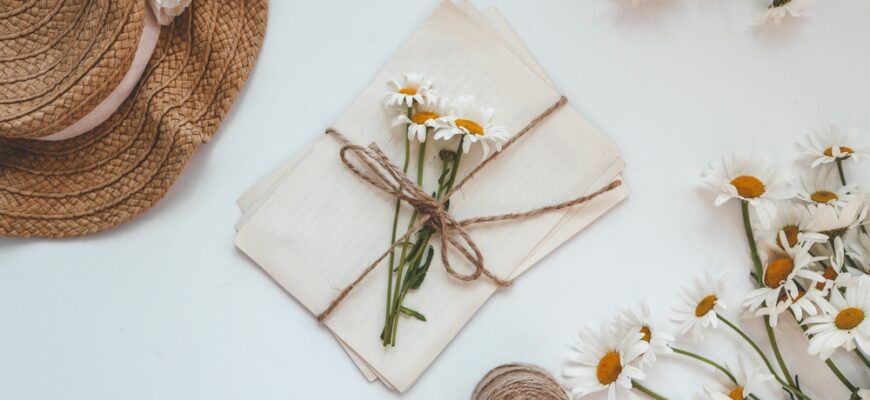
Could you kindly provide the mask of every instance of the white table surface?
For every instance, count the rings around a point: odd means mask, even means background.
[[[806,131],[836,122],[861,129],[870,140],[870,23],[870,2],[860,0],[821,1],[806,17],[777,26],[751,28],[752,19],[766,7],[763,0],[652,0],[634,9],[628,0],[539,1],[477,1],[478,6],[497,5],[574,106],[619,145],[628,164],[624,175],[634,191],[629,199],[532,269],[514,286],[495,295],[404,397],[411,399],[466,399],[486,370],[503,362],[527,361],[558,372],[579,326],[598,324],[623,305],[647,298],[663,323],[680,287],[705,270],[731,275],[729,316],[736,317],[749,262],[736,203],[713,209],[713,195],[699,186],[699,173],[711,159],[735,150],[761,150],[796,169],[794,144]],[[387,58],[432,10],[437,1],[272,1],[266,42],[250,81],[215,139],[196,156],[164,201],[145,215],[113,231],[91,237],[59,241],[0,239],[0,399],[377,399],[398,397],[379,385],[366,382],[333,339],[308,313],[233,246],[233,225],[239,214],[234,201],[244,190],[317,137],[370,81]],[[788,358],[815,399],[844,399],[846,393],[818,360],[808,356],[794,326],[782,327]],[[677,399],[692,397],[713,374],[684,360],[671,359],[652,370],[648,384]],[[725,361],[748,349],[722,329],[700,344],[685,343]],[[868,370],[848,369],[853,380],[870,386]],[[750,331],[762,338],[758,321],[750,321]]]

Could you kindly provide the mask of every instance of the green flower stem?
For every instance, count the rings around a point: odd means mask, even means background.
[[[843,166],[842,165],[842,160],[838,157],[835,162],[838,170],[840,180],[842,185],[846,185],[846,180]]]
[[[392,304],[388,305],[384,331],[384,345],[390,345],[395,346],[397,320],[399,316],[399,312],[404,296],[400,294],[404,285],[402,278],[404,266],[406,263],[406,255],[410,238],[406,238],[401,247],[398,269],[395,271],[396,275],[396,283],[387,288],[393,290],[392,296],[388,295],[388,299],[392,299]],[[419,145],[417,165],[417,177],[416,181],[418,186],[423,187],[426,147],[428,140],[428,130],[427,133],[427,138]],[[418,214],[417,210],[414,210],[409,220],[407,230],[411,229],[416,222]],[[394,274],[394,265],[391,261],[389,275]],[[407,169],[408,163],[406,162],[403,169],[403,173],[407,173]],[[408,113],[410,118],[411,111],[410,107]]]
[[[696,360],[709,365],[717,369],[725,374],[730,380],[736,384],[738,383],[736,379],[732,373],[728,369],[721,365],[705,357],[695,353],[682,349],[674,347],[670,348],[676,353]]]
[[[842,372],[830,358],[824,361],[832,372],[850,392],[855,392],[859,389],[851,383],[845,376]]]
[[[856,348],[853,352],[855,353],[858,358],[863,362],[866,367],[870,368],[870,359],[868,359],[866,355],[858,349]]]
[[[789,391],[799,398],[807,400],[810,400],[810,397],[806,395],[801,391],[792,383],[784,381],[775,370],[769,359],[751,337],[738,327],[720,314],[718,318],[733,330],[751,346],[762,359],[765,365],[769,371],[785,390]],[[767,320],[765,320],[765,325],[769,327]]]
[[[418,152],[417,180],[417,185],[422,188],[423,182],[423,171],[425,163],[426,153],[426,148],[428,141],[428,127],[427,130],[427,136],[425,141],[420,144]]]
[[[436,198],[441,199],[442,196],[451,190],[454,186],[462,156],[463,152],[462,149],[464,141],[464,134],[461,138],[456,150],[453,164],[451,168],[449,180],[438,190]]]
[[[394,304],[391,325],[389,329],[391,338],[391,344],[395,347],[395,340],[397,332],[398,321],[400,316],[399,309],[407,293],[410,289],[408,283],[408,279],[404,279],[401,284],[397,283],[398,290],[394,296]],[[417,251],[407,259],[402,258],[399,273],[401,277],[401,267],[406,263],[411,266],[416,266],[420,261],[427,248],[432,235],[435,232],[429,227],[424,225],[417,240],[421,244],[413,246]],[[436,199],[440,200],[442,196],[452,189],[456,179],[462,155],[462,147],[464,140],[464,135],[458,145],[450,170],[450,174],[449,179],[440,186],[436,193]],[[445,162],[442,169],[442,176],[448,164]],[[413,268],[410,268],[406,274],[410,274]],[[446,209],[450,205],[445,205]]]
[[[763,286],[763,269],[756,242],[752,229],[749,213],[749,205],[748,201],[744,200],[741,203],[741,208],[745,232],[749,246],[754,267],[757,282],[759,286]]]
[[[759,287],[764,287],[763,274],[763,269],[756,242],[752,229],[751,222],[749,215],[749,204],[745,199],[742,203],[742,214],[745,231],[750,249],[756,275],[756,280]],[[766,332],[775,357],[788,384],[793,388],[795,384],[787,367],[784,361],[777,342],[775,333],[769,323],[769,317],[765,315],[764,321]]]
[[[792,388],[796,386],[793,380],[792,376],[785,363],[778,345],[775,332],[770,325],[769,316],[765,316],[763,320],[766,332],[772,349],[775,357],[784,375],[786,380]]]
[[[667,398],[657,393],[643,385],[636,380],[632,380],[632,386],[648,396],[653,399],[658,400],[668,400]]]
[[[850,392],[855,392],[859,389],[851,383],[833,361],[830,357],[824,362],[832,372]],[[798,323],[798,325],[805,334],[808,328],[802,324]],[[811,334],[806,336],[809,338],[812,338]]]
[[[739,383],[734,375],[725,367],[707,358],[696,353],[691,352],[686,350],[674,347],[670,348],[676,353],[694,359],[703,363],[711,366],[724,373],[735,385],[739,385]],[[749,394],[749,397],[754,400],[759,400],[758,397],[753,394]]]
[[[384,345],[387,345],[386,338],[388,337],[386,328],[389,324],[392,302],[392,294],[395,260],[395,251],[390,251],[389,259],[388,280],[385,316],[385,329],[383,333]],[[401,204],[401,200],[397,198],[395,203],[394,212],[394,217],[392,225],[390,244],[395,243],[397,235],[397,230]],[[410,130],[410,123],[406,129],[403,168],[403,172],[406,173],[409,167],[410,157],[410,140],[406,132]],[[408,107],[406,112],[409,119],[412,115],[413,111],[413,107]]]

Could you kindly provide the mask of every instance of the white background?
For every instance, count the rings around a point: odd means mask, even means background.
[[[870,142],[870,23],[870,2],[863,0],[821,1],[806,17],[776,26],[750,27],[754,17],[766,8],[763,0],[652,0],[634,9],[628,0],[538,1],[475,1],[480,7],[496,4],[573,105],[617,144],[628,164],[625,175],[634,192],[630,198],[531,270],[513,287],[494,296],[404,397],[411,399],[467,399],[479,379],[491,366],[514,361],[532,362],[559,373],[578,326],[599,324],[623,306],[647,298],[663,326],[680,287],[704,271],[729,274],[729,316],[736,320],[740,295],[747,288],[748,259],[736,202],[714,209],[713,196],[698,185],[700,170],[723,153],[738,150],[764,151],[796,171],[794,142],[810,130],[836,123],[859,129]],[[197,155],[165,200],[144,216],[110,232],[91,237],[58,241],[3,239],[0,243],[0,399],[379,399],[397,396],[377,384],[368,384],[315,319],[232,246],[237,197],[253,183],[317,138],[370,81],[385,61],[431,12],[437,1],[274,1],[271,6],[266,42],[250,81],[215,139]],[[844,399],[846,392],[818,360],[805,355],[804,344],[793,325],[783,324],[787,358],[815,399]],[[647,383],[672,398],[689,398],[714,376],[705,368],[677,358],[658,364]],[[701,343],[681,342],[725,362],[747,348],[722,329]],[[856,383],[870,385],[867,369],[847,371]],[[761,340],[761,328],[754,320],[746,323]],[[853,176],[870,164],[849,165]]]

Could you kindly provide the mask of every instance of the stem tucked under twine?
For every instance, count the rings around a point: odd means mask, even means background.
[[[332,128],[326,129],[326,134],[332,136],[342,144],[340,155],[341,160],[350,171],[376,188],[409,204],[422,216],[408,231],[391,244],[388,249],[366,267],[354,281],[344,288],[325,310],[317,316],[318,321],[324,321],[358,284],[386,258],[397,247],[413,234],[427,224],[440,236],[442,264],[451,277],[464,281],[474,281],[482,275],[500,286],[508,286],[513,282],[498,277],[485,267],[482,253],[464,228],[476,224],[523,219],[567,208],[587,202],[620,186],[622,182],[617,179],[596,192],[561,203],[539,208],[525,212],[505,214],[473,218],[458,221],[445,211],[444,205],[449,200],[451,195],[457,191],[482,169],[541,122],[567,103],[567,99],[563,96],[556,103],[540,114],[503,145],[501,149],[482,161],[439,200],[426,192],[406,176],[398,166],[394,165],[378,146],[373,143],[366,147],[351,143],[346,137]],[[449,264],[448,253],[450,245],[474,266],[473,273],[463,274],[458,272]],[[350,152],[364,165],[368,172],[363,171],[348,158]]]

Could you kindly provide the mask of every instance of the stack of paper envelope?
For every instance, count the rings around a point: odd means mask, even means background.
[[[325,310],[335,297],[389,246],[395,200],[352,174],[339,159],[340,144],[332,137],[324,135],[243,195],[238,202],[243,214],[237,226],[236,245],[314,315]],[[392,112],[384,109],[382,100],[387,81],[411,72],[423,73],[443,96],[473,95],[479,104],[495,108],[495,122],[515,133],[560,99],[561,94],[496,10],[480,13],[465,2],[443,2],[387,63],[374,80],[332,126],[356,144],[377,143],[397,165],[404,157],[404,127],[391,127]],[[456,219],[523,211],[561,202],[595,191],[618,178],[624,164],[617,149],[604,135],[567,104],[555,112],[485,168],[452,197],[450,212]],[[400,321],[397,346],[385,348],[379,337],[383,324],[388,269],[383,264],[363,280],[324,322],[368,380],[380,379],[387,386],[400,391],[407,390],[498,287],[485,279],[464,283],[448,276],[437,256],[421,288],[408,294],[404,304],[427,315],[427,323],[406,317]],[[629,195],[627,184],[582,205],[527,219],[469,227],[469,233],[484,255],[487,268],[502,278],[516,277]],[[425,188],[431,192],[440,170],[439,147],[452,149],[457,143],[438,141],[427,151]],[[460,177],[483,159],[479,147],[463,157]],[[471,269],[455,251],[450,263],[467,273]],[[406,222],[410,211],[406,204],[403,215]]]

